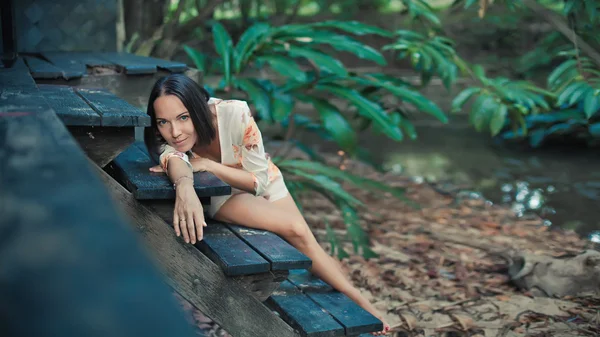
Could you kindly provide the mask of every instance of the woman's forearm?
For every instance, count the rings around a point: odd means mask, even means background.
[[[222,164],[214,161],[208,160],[207,171],[211,172],[220,179],[233,187],[247,192],[252,194],[256,194],[254,182],[254,178],[252,174],[244,170],[231,167]]]
[[[185,162],[179,158],[173,157],[174,158],[169,158],[167,175],[168,175],[172,183],[182,186],[185,185],[189,185],[193,186],[193,172],[189,165]]]

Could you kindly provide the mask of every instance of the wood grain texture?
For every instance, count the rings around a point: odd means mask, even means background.
[[[55,112],[65,125],[99,126],[101,125],[102,117],[86,103],[80,96],[76,94],[71,87],[59,85],[48,85],[40,84],[38,87],[46,101]]]
[[[62,77],[67,80],[75,78],[79,78],[87,74],[87,70],[86,65],[76,61],[70,58],[68,52],[42,52],[41,55],[52,63],[53,65],[62,70]]]
[[[226,275],[231,276],[248,275],[268,272],[270,269],[270,263],[262,257],[253,249],[232,232],[226,226],[211,219],[206,219],[207,225],[204,229],[205,236],[203,240],[194,245],[219,266]]]
[[[279,313],[283,320],[299,331],[303,336],[318,337],[323,337],[340,336],[344,335],[344,327],[339,324],[336,320],[290,282],[286,280],[280,284],[280,287],[267,299],[266,303]]]
[[[0,68],[0,82],[1,86],[0,89],[20,90],[29,91],[37,89],[36,83],[30,73],[29,69],[22,58],[18,58],[14,64],[9,68]]]
[[[143,152],[145,147],[136,143],[128,147],[125,151],[115,158],[114,162],[117,169],[118,178],[134,195],[136,199],[174,199],[176,195],[171,182],[166,174],[150,172],[148,169],[155,165],[151,160],[147,152]],[[196,192],[199,197],[206,197],[224,195],[229,195],[231,192],[231,187],[212,174],[207,172],[196,172],[194,175],[194,187]]]
[[[168,283],[182,296],[234,336],[239,337],[298,337],[299,335],[258,300],[246,291],[234,280],[225,276],[218,266],[194,247],[177,239],[173,232],[160,217],[139,203],[133,196],[106,173],[98,169],[99,173],[112,193],[114,200],[125,212],[130,217],[130,222],[138,231],[141,239],[148,249],[163,272]]]
[[[89,337],[112,336],[194,336],[193,332],[173,298],[171,291],[139,243],[138,238],[120,215],[104,185],[61,121],[36,92],[26,94],[4,90],[0,95],[0,234],[0,308],[1,315],[0,335],[19,337],[40,336]]]
[[[383,323],[374,316],[359,306],[343,293],[335,290],[306,270],[295,270],[290,273],[288,280],[300,289],[305,294],[331,315],[338,322],[344,327],[346,335],[355,335],[383,330]]]
[[[91,108],[93,108],[101,117],[103,126],[125,127],[126,126],[150,126],[150,117],[145,113],[139,109],[131,105],[122,99],[116,96],[109,91],[104,89],[94,89],[76,88],[75,92],[85,100]]]
[[[24,56],[24,60],[30,70],[31,76],[35,79],[52,79],[61,78],[63,75],[63,71],[51,63],[39,58],[31,56]]]
[[[147,57],[123,52],[108,52],[100,54],[98,56],[117,63],[124,65],[127,70],[127,65],[135,71],[132,65],[135,65],[140,68],[145,66],[151,69],[152,67],[156,70],[157,67],[172,72],[184,72],[188,68],[186,64],[151,57]],[[127,73],[131,73],[128,68]]]
[[[275,271],[277,270],[306,269],[312,267],[312,261],[308,257],[277,235],[269,231],[228,224],[229,228],[253,248],[271,264],[271,270]]]
[[[134,75],[153,74],[157,72],[157,64],[152,64],[142,63],[127,56],[128,54],[119,53],[113,52],[106,52],[102,53],[96,53],[95,57],[108,61],[114,64],[123,69],[126,74],[130,75]]]

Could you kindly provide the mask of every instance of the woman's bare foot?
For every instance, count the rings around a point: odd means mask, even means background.
[[[372,335],[378,336],[382,335],[386,335],[390,329],[390,325],[385,321],[383,315],[363,296],[357,288],[352,288],[351,290],[343,292],[364,309],[383,322],[383,331],[373,332]]]

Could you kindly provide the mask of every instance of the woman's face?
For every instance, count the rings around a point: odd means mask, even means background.
[[[165,95],[157,98],[154,102],[155,117],[158,130],[167,143],[178,151],[183,152],[191,150],[197,139],[197,135],[189,113],[184,105],[179,98],[173,95]]]

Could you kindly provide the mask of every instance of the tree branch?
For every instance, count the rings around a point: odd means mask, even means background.
[[[197,16],[193,18],[186,22],[178,28],[173,37],[180,38],[184,37],[188,34],[195,28],[200,25],[204,23],[208,17],[212,16],[214,12],[217,7],[225,2],[225,0],[215,0],[208,3],[201,12],[199,12]]]
[[[523,0],[523,3],[534,12],[541,16],[557,30],[573,43],[580,48],[582,52],[588,56],[600,67],[600,53],[597,51],[587,43],[572,30],[569,27],[559,15],[537,3],[535,0]]]

